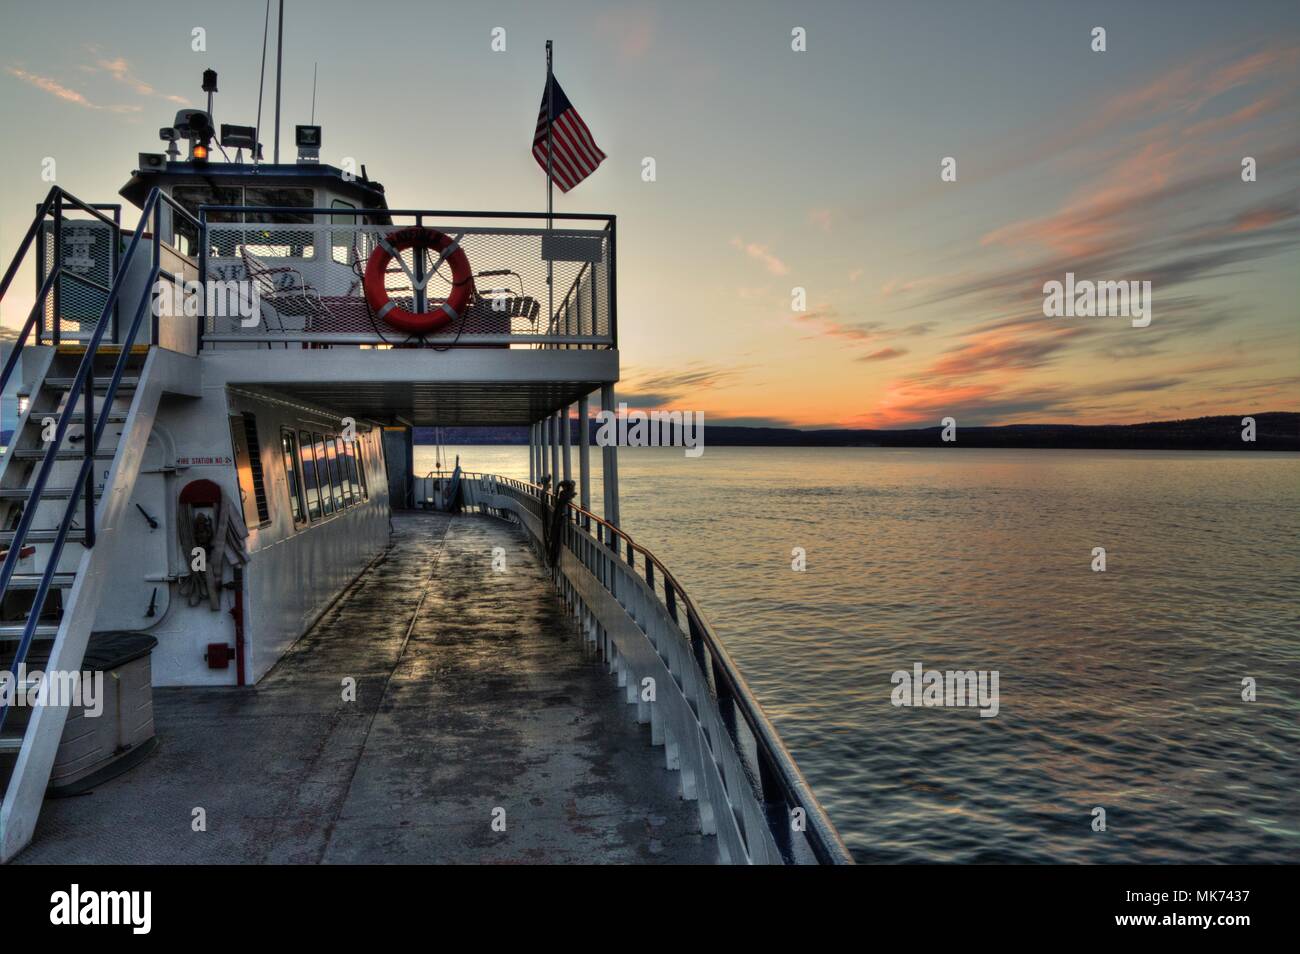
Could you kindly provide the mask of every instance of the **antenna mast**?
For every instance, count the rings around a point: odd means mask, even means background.
[[[269,15],[271,0],[267,0],[264,22],[264,31],[261,64],[259,75],[259,91],[253,150],[254,165],[261,161],[260,139],[261,119],[265,75],[266,53],[269,30]]]
[[[314,62],[313,67],[312,109],[311,112],[311,125],[315,125],[314,120],[314,115],[316,100],[317,76],[317,71],[318,63]]]
[[[274,159],[277,165],[280,161],[280,125],[281,103],[281,91],[283,47],[284,9],[284,0],[280,0],[279,7],[279,15],[277,37],[277,66],[275,120]]]

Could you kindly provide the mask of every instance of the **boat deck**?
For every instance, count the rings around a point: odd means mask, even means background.
[[[392,545],[254,689],[155,689],[159,750],[137,767],[84,796],[46,801],[33,844],[15,859],[19,863],[562,863],[629,862],[714,863],[716,840],[699,834],[696,806],[679,798],[677,780],[600,661],[593,657],[519,530],[491,517],[395,514]],[[507,572],[492,571],[492,548],[505,549]],[[356,702],[342,701],[345,678],[356,679]],[[206,831],[191,830],[196,807],[206,814]],[[493,831],[493,811],[505,809],[505,831]]]

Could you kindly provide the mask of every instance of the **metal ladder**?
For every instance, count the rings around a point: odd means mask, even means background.
[[[64,273],[59,232],[65,210],[89,212],[113,226],[113,276],[98,320],[85,345],[30,352],[32,359],[49,362],[28,377],[38,379],[0,470],[0,551],[0,665],[16,678],[38,641],[49,647],[45,671],[68,672],[80,670],[94,619],[94,606],[111,567],[95,564],[96,536],[105,530],[101,497],[111,493],[119,511],[133,491],[142,451],[158,402],[157,389],[140,389],[152,362],[149,350],[105,343],[128,272],[153,215],[152,263],[123,342],[134,342],[150,305],[160,270],[158,215],[162,194],[154,188],[142,208],[141,223],[119,258],[120,228],[95,209],[55,187],[45,200],[0,285],[1,300],[48,217],[55,222],[54,260],[0,377],[0,392],[6,387],[25,343],[43,344],[45,304],[52,294],[57,310],[59,279],[85,280],[73,272]],[[0,698],[0,861],[8,860],[30,841],[68,713],[67,705],[34,706],[15,719],[6,699]]]

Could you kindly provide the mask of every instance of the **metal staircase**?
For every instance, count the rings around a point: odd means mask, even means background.
[[[122,233],[116,220],[56,187],[50,192],[0,284],[0,301],[8,290],[21,263],[52,217],[54,238],[53,259],[0,378],[0,393],[9,384],[24,344],[51,345],[24,354],[28,400],[0,469],[0,669],[18,676],[19,668],[39,647],[44,672],[80,671],[100,594],[112,575],[103,546],[96,550],[96,538],[112,531],[130,500],[161,392],[147,383],[159,351],[146,346],[119,345],[113,341],[125,279],[133,263],[146,278],[138,301],[129,301],[131,322],[117,340],[134,343],[151,305],[160,270],[158,212],[165,198],[155,189],[142,207],[141,224],[120,256]],[[67,705],[38,705],[17,713],[0,697],[0,861],[8,860],[30,841],[68,713]],[[112,227],[112,285],[99,286],[103,304],[92,330],[83,342],[70,346],[59,343],[59,291],[66,282],[95,284],[67,267],[61,257],[64,215],[76,209]],[[153,216],[153,256],[148,267],[135,257],[146,250],[141,241]],[[53,302],[52,328],[46,329],[47,304]]]

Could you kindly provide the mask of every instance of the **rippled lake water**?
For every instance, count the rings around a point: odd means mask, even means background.
[[[863,862],[1269,862],[1300,861],[1300,455],[949,449],[710,449],[696,460],[669,449],[620,450],[623,527],[670,566],[714,624],[856,857]],[[891,706],[891,674],[919,663],[929,670],[998,670],[1001,709],[992,719],[971,708],[904,708]],[[457,447],[464,468],[527,477],[526,449],[518,447]],[[806,572],[790,569],[794,547],[807,550]],[[1093,547],[1105,547],[1107,570],[1093,573]],[[418,448],[417,472],[432,468],[432,449]],[[1091,830],[1096,807],[1106,810],[1106,832]],[[1256,702],[1241,699],[1245,678],[1256,680]]]

